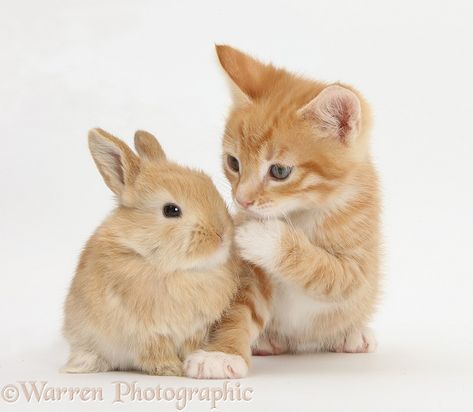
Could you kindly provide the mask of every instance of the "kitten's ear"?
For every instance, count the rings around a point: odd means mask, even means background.
[[[165,154],[162,148],[156,138],[150,133],[142,130],[137,130],[134,136],[134,140],[135,148],[139,155],[143,158],[153,161],[160,161],[166,158]]]
[[[333,85],[325,88],[313,99],[306,105],[297,112],[302,118],[312,121],[319,131],[328,136],[337,138],[342,143],[348,144],[356,138],[359,132],[361,120],[361,104],[359,99],[355,93],[347,88],[337,85]]]
[[[96,128],[89,131],[88,137],[89,147],[90,151],[99,171],[108,187],[117,195],[121,195],[126,186],[132,184],[139,172],[140,163],[138,158],[124,142],[101,129]]]
[[[217,55],[222,66],[228,75],[231,81],[231,88],[235,104],[240,104],[249,102],[261,96],[265,91],[265,87],[268,77],[275,73],[276,69],[270,65],[266,65],[246,54],[238,50],[226,45],[215,45],[216,49]]]

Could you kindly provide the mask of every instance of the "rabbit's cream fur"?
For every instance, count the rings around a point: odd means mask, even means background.
[[[233,299],[238,281],[231,249],[233,226],[224,202],[209,178],[204,174],[169,162],[155,138],[147,132],[136,132],[135,145],[139,157],[122,141],[98,128],[89,132],[89,147],[99,170],[107,184],[117,196],[118,206],[89,239],[82,254],[65,306],[64,334],[71,346],[70,358],[63,371],[79,373],[131,369],[159,375],[180,375],[182,371],[181,363],[187,354],[199,347],[205,341],[209,327],[220,318]],[[168,203],[178,204],[182,211],[182,217],[168,218],[163,215],[163,206]]]

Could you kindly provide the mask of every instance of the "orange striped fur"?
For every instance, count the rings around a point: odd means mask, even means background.
[[[229,46],[216,46],[219,60],[229,77],[234,97],[234,105],[228,118],[223,141],[223,163],[226,176],[231,184],[233,197],[240,210],[235,218],[237,244],[244,263],[241,268],[243,278],[237,300],[214,330],[206,350],[191,354],[184,363],[188,376],[221,378],[245,376],[247,369],[241,367],[241,359],[248,367],[252,348],[254,354],[277,354],[287,352],[325,351],[368,352],[374,350],[377,342],[367,325],[375,309],[379,291],[379,263],[380,245],[379,224],[380,206],[377,176],[369,155],[370,110],[363,97],[352,87],[340,84],[331,85],[302,78],[270,65],[266,65]],[[269,170],[275,164],[292,167],[289,177],[284,180],[275,180]],[[234,170],[230,156],[238,160],[239,170]]]

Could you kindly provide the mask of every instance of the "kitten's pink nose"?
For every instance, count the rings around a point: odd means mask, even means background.
[[[254,200],[251,200],[243,199],[237,196],[236,199],[237,203],[242,207],[246,209],[250,207],[250,206],[254,204]]]

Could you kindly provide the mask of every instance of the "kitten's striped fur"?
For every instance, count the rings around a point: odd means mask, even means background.
[[[369,155],[370,114],[368,106],[360,94],[347,85],[330,85],[301,78],[270,65],[266,65],[228,46],[217,46],[217,54],[233,86],[235,103],[227,122],[223,143],[225,173],[232,186],[233,197],[244,206],[236,217],[236,242],[243,258],[240,291],[234,304],[214,330],[206,350],[191,354],[184,365],[189,376],[219,378],[245,376],[251,357],[251,346],[254,354],[277,354],[285,352],[326,351],[365,352],[374,350],[376,341],[366,326],[375,308],[379,289],[379,217],[380,211],[377,176]],[[276,181],[267,173],[273,163],[293,167],[292,172],[286,181]],[[232,170],[227,161],[229,154],[239,160],[239,171]]]

